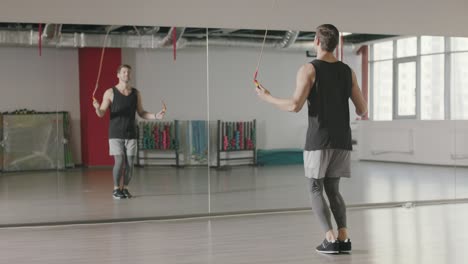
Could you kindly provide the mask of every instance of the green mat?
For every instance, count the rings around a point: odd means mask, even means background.
[[[303,149],[274,149],[266,150],[258,149],[257,152],[257,165],[286,165],[303,164]]]

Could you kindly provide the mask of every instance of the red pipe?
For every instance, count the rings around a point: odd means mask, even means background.
[[[176,44],[177,39],[176,41],[177,36],[176,27],[174,27],[173,30],[173,37],[172,35],[173,43],[173,58],[175,62],[176,60],[176,48],[177,42]]]
[[[39,56],[43,55],[42,54],[42,25],[43,24],[39,23],[38,36],[39,34],[38,38],[39,36],[38,40],[39,52]]]
[[[368,78],[369,74],[368,63],[368,57],[369,55],[368,46],[361,46],[358,50],[356,54],[361,55],[362,71],[362,76],[361,74],[362,82],[362,88],[361,88],[363,96],[367,104],[368,102]],[[367,113],[360,119],[364,120],[368,120],[368,113]]]

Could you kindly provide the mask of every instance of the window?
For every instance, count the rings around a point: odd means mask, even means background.
[[[417,54],[417,39],[416,37],[413,37],[409,38],[401,39],[397,40],[397,57],[399,58],[412,56],[416,56]]]
[[[444,54],[437,55],[421,56],[421,74],[420,78],[421,88],[421,119],[426,120],[442,120],[445,118],[444,103],[444,80],[445,82],[444,73]]]
[[[375,62],[373,66],[374,68],[372,88],[373,90],[373,113],[374,120],[392,120],[393,102],[393,82],[392,78],[393,74],[393,61],[383,61],[381,62]]]
[[[421,54],[422,54],[443,53],[444,51],[445,44],[444,43],[444,37],[442,37],[422,36],[421,39]]]
[[[387,41],[385,42],[377,43],[373,45],[373,60],[379,60],[392,59],[393,55],[393,41]]]
[[[396,117],[416,117],[416,62],[414,61],[409,62],[399,62],[397,65],[397,77],[398,75],[397,84],[397,92],[398,96],[397,105],[397,110]]]
[[[371,84],[370,91],[372,106],[370,110],[372,120],[391,120],[401,118],[406,118],[426,120],[442,120],[447,119],[468,120],[468,38],[456,37],[423,36],[419,37],[407,37],[395,40],[382,42],[371,45],[370,76]]]
[[[451,51],[468,51],[468,38],[466,38],[452,37],[450,41],[451,41]]]
[[[464,119],[464,120],[468,119],[468,52],[466,53],[453,53],[451,56],[451,105],[452,119]]]

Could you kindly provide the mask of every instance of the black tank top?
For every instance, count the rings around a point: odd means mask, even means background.
[[[110,108],[110,117],[109,134],[109,138],[126,139],[136,139],[136,130],[135,117],[137,106],[137,89],[133,88],[131,92],[128,96],[123,95],[117,88],[113,87],[113,101]]]
[[[326,149],[337,149],[352,150],[349,108],[349,98],[351,97],[352,85],[352,73],[349,66],[339,61],[332,63],[320,60],[315,60],[310,63],[314,66],[316,74],[315,80],[308,98],[308,122],[309,122],[305,147],[306,151]]]

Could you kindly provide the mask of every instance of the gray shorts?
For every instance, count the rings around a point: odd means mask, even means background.
[[[123,155],[126,153],[127,156],[135,156],[137,152],[137,139],[116,139],[112,138],[114,139],[109,139],[109,153],[111,156],[118,155]]]
[[[308,178],[320,179],[326,177],[351,177],[350,162],[350,150],[328,149],[322,149],[324,150],[308,151],[304,151],[303,155],[304,159],[304,163],[305,175]]]

